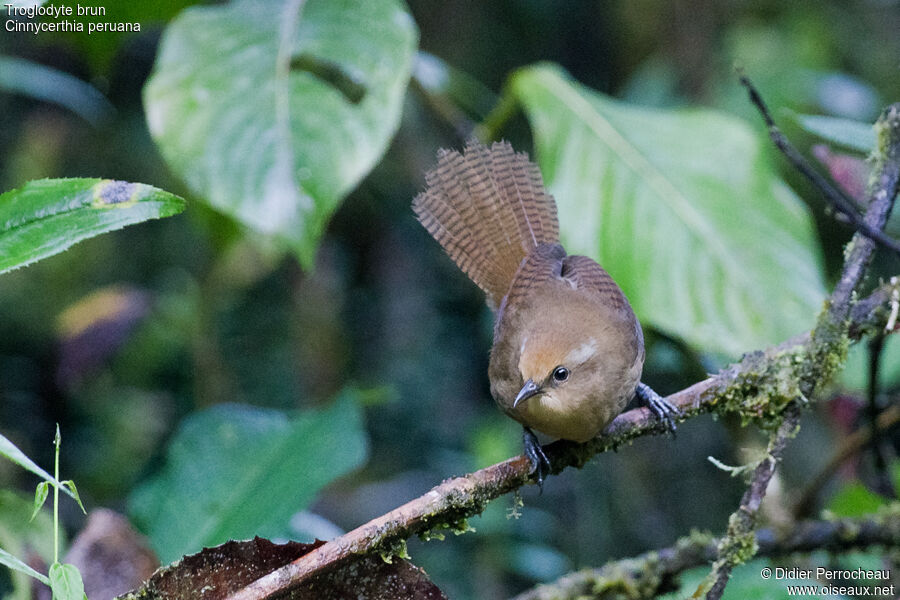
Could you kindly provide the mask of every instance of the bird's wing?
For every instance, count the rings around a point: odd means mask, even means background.
[[[595,296],[601,302],[617,309],[627,308],[630,312],[630,306],[622,291],[612,278],[599,264],[589,257],[577,255],[566,256],[562,263],[561,277],[566,279],[578,289],[582,289]]]
[[[525,297],[529,295],[531,291],[550,280],[561,276],[564,259],[566,255],[562,246],[558,244],[541,244],[528,254],[522,261],[514,276],[507,295],[502,304],[512,306],[519,305]]]
[[[642,364],[644,359],[644,339],[641,326],[623,292],[608,273],[594,260],[586,256],[574,255],[565,257],[562,264],[561,277],[569,281],[578,289],[582,289],[589,293],[602,304],[613,308],[624,317],[633,322],[638,352],[635,364]]]

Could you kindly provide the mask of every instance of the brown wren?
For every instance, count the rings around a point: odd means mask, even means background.
[[[452,150],[439,150],[437,167],[426,174],[426,190],[414,199],[412,206],[421,223],[472,281],[484,291],[496,316],[489,368],[491,393],[502,410],[524,426],[524,446],[540,485],[550,464],[531,428],[554,437],[583,443],[599,434],[635,397],[650,409],[673,431],[677,410],[640,381],[645,354],[642,329],[625,295],[604,269],[588,256],[568,255],[560,244],[556,202],[545,190],[538,166],[505,142],[495,143],[489,148],[471,139],[462,154]]]

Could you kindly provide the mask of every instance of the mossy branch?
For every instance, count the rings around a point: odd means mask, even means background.
[[[742,498],[739,508],[730,516],[726,535],[719,542],[716,553],[717,557],[709,575],[700,587],[707,591],[706,600],[718,600],[724,591],[733,569],[753,557],[757,552],[758,548],[754,534],[757,516],[768,486],[789,439],[793,438],[799,430],[800,407],[797,400],[785,410],[783,421],[776,432],[772,433],[765,457],[755,468],[749,485]]]
[[[562,600],[620,598],[626,595],[631,600],[649,599],[661,594],[677,589],[676,579],[679,574],[689,569],[706,565],[716,560],[718,549],[723,541],[705,533],[696,532],[677,541],[673,546],[634,557],[611,562],[599,568],[586,569],[568,574],[554,582],[538,586],[517,596],[512,600]],[[900,549],[900,502],[885,507],[876,514],[863,518],[848,518],[833,520],[815,520],[799,522],[787,535],[778,535],[772,530],[759,530],[748,542],[758,548],[757,557],[780,557],[820,550],[843,552],[879,547],[890,549]]]
[[[289,590],[311,575],[328,571],[353,555],[372,552],[387,552],[412,535],[428,536],[429,532],[450,528],[459,530],[465,527],[465,519],[480,513],[489,501],[529,483],[529,463],[524,457],[518,456],[467,475],[447,480],[423,495],[325,544],[294,562],[270,574],[231,596],[229,600],[261,600]],[[797,397],[796,381],[814,367],[805,355],[809,339],[808,333],[766,350],[745,355],[743,360],[715,375],[666,398],[682,410],[684,420],[709,412],[739,414],[744,421],[769,426],[777,420],[788,403]],[[559,440],[545,447],[554,474],[568,467],[581,467],[597,454],[620,446],[642,436],[666,433],[665,429],[645,407],[625,412],[614,420],[602,435],[584,444]],[[868,327],[884,326],[890,308],[872,305],[861,317],[854,330],[861,333]],[[886,305],[891,294],[879,293]],[[833,360],[826,363],[835,367],[841,362]]]

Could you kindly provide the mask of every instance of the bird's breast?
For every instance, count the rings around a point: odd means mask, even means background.
[[[569,398],[564,400],[553,394],[542,394],[532,398],[516,409],[518,414],[512,414],[513,418],[526,425],[550,436],[580,442],[585,442],[597,436],[605,427],[621,411],[620,402],[609,398],[605,401],[589,398]]]

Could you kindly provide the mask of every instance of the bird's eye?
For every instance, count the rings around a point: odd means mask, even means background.
[[[559,366],[553,371],[552,376],[554,381],[558,383],[565,382],[569,377],[570,372],[567,368],[563,366]]]

